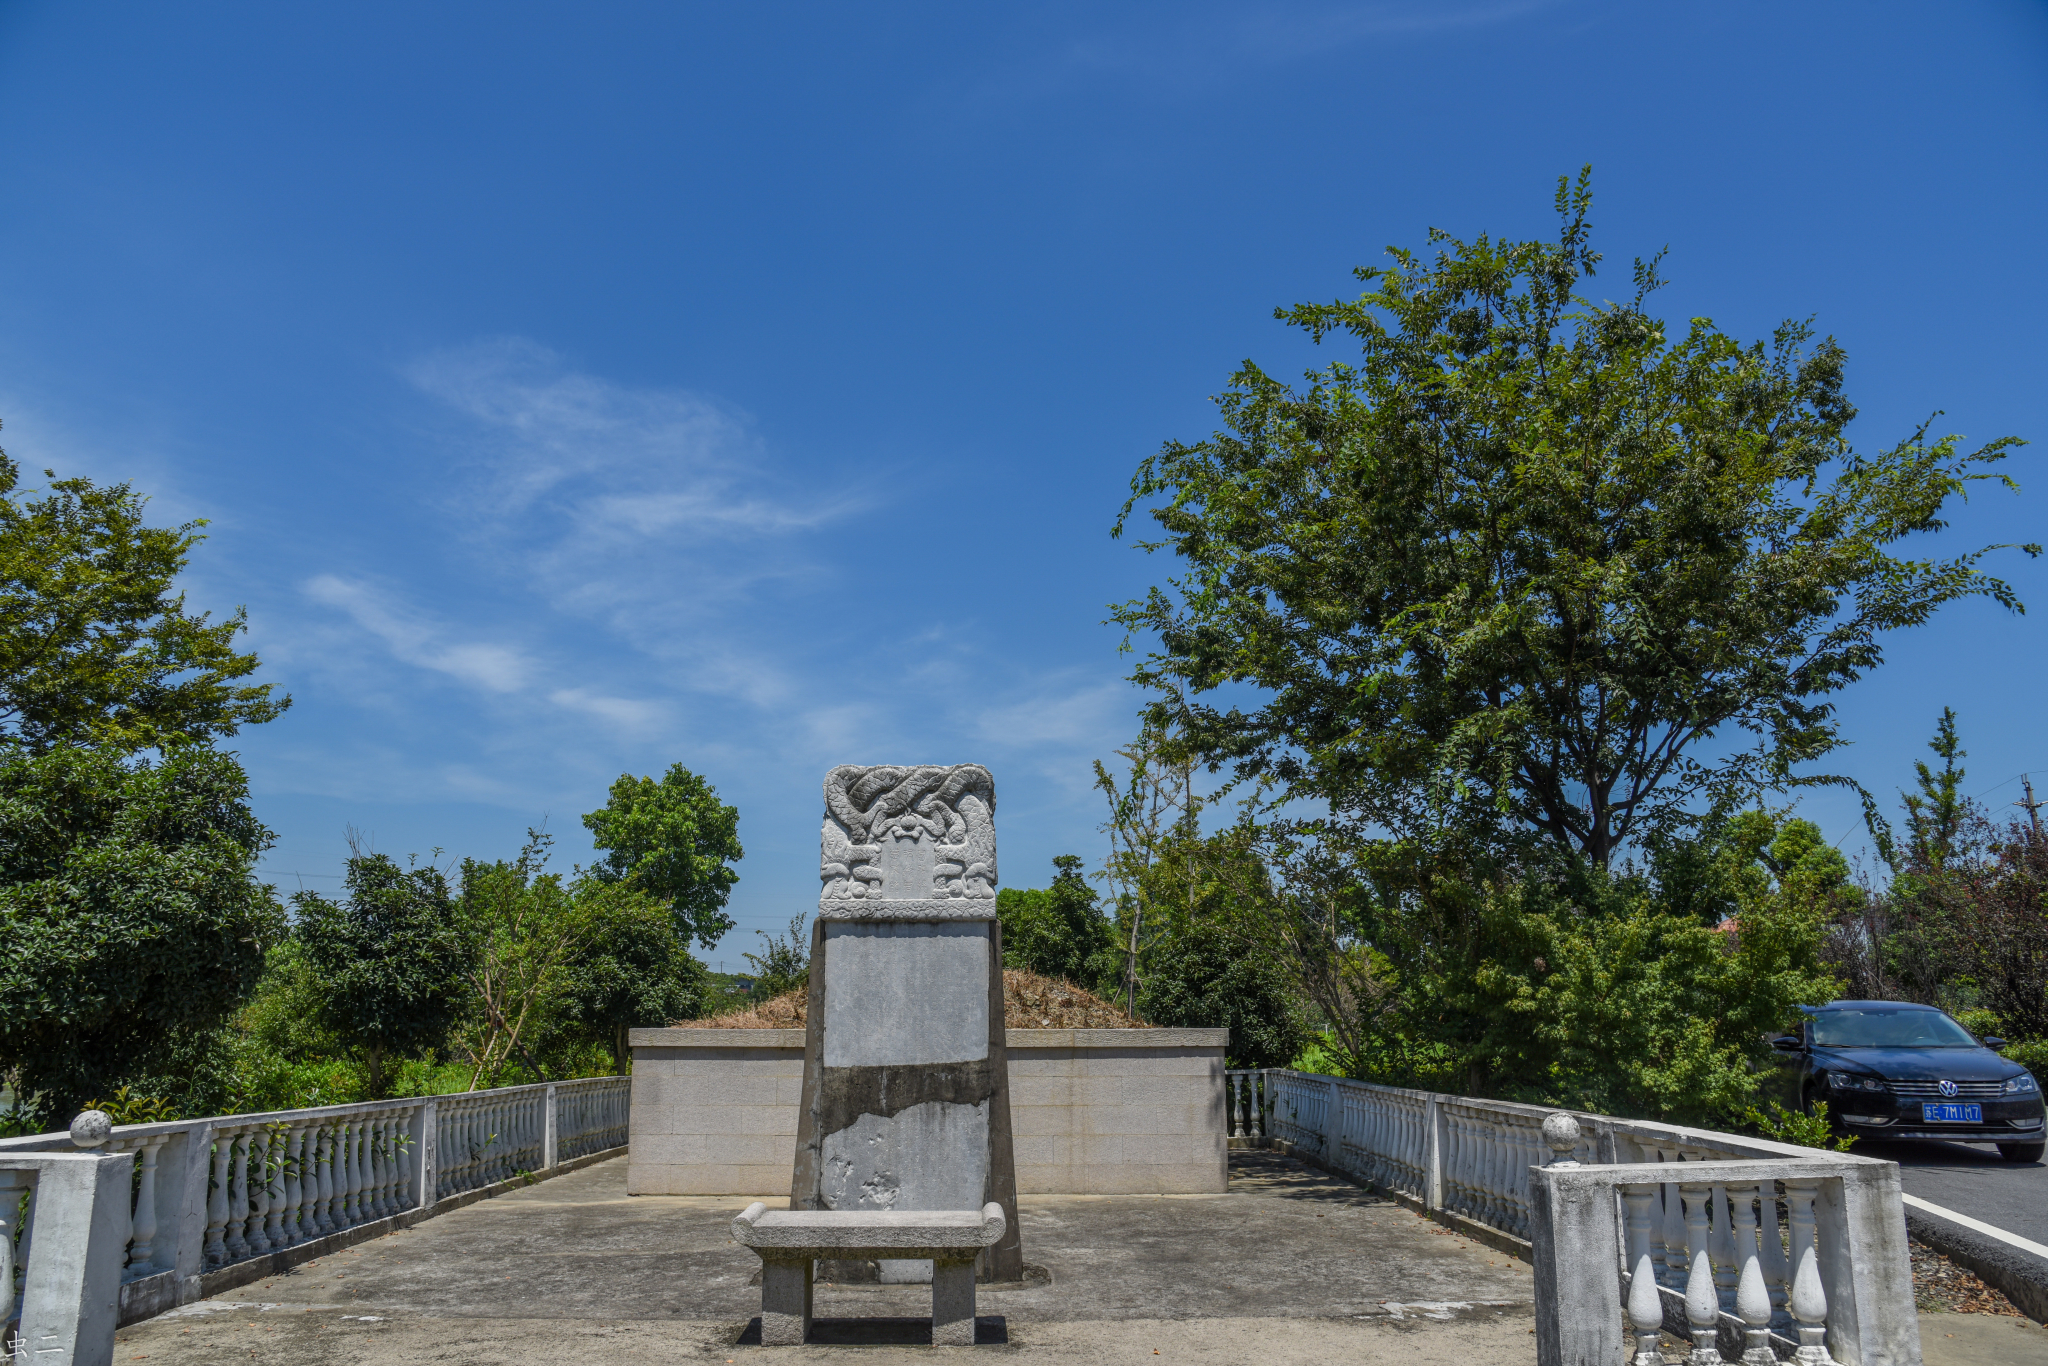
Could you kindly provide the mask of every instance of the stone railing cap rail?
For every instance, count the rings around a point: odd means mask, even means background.
[[[1006,1032],[1009,1049],[1066,1048],[1087,1049],[1134,1048],[1228,1047],[1229,1031],[1224,1028],[1010,1028]],[[630,1047],[691,1048],[803,1048],[806,1031],[800,1028],[740,1029],[682,1027],[629,1029]]]
[[[757,1200],[732,1220],[733,1239],[755,1250],[825,1255],[865,1252],[915,1257],[981,1249],[1000,1242],[1007,1226],[1001,1204],[991,1202],[978,1211],[810,1210],[772,1210]]]
[[[1888,1166],[1891,1160],[1852,1153],[1834,1152],[1761,1138],[1649,1120],[1637,1120],[1552,1106],[1479,1098],[1385,1085],[1283,1069],[1229,1069],[1229,1076],[1270,1075],[1279,1090],[1299,1084],[1338,1086],[1383,1093],[1415,1105],[1432,1100],[1447,1109],[1527,1118],[1538,1126],[1552,1114],[1565,1113],[1578,1121],[1589,1141],[1603,1130],[1667,1148],[1726,1152],[1735,1156],[1718,1160],[1764,1160],[1791,1159],[1806,1162],[1834,1160],[1853,1166]]]
[[[377,1114],[417,1107],[429,1101],[445,1104],[464,1102],[488,1103],[521,1092],[540,1091],[552,1086],[558,1089],[626,1081],[624,1076],[582,1078],[552,1083],[536,1083],[478,1091],[406,1097],[269,1112],[256,1112],[113,1126],[111,1139],[149,1138],[190,1132],[203,1126],[214,1129],[241,1128],[279,1123],[300,1124],[330,1118]],[[69,1131],[0,1138],[0,1152],[77,1151]]]
[[[1690,1185],[1739,1185],[1776,1180],[1874,1179],[1888,1162],[1848,1154],[1815,1152],[1813,1157],[1801,1160],[1796,1170],[1788,1171],[1782,1159],[1709,1160],[1700,1162],[1588,1164],[1572,1168],[1541,1168],[1547,1178],[1553,1177],[1563,1186]]]

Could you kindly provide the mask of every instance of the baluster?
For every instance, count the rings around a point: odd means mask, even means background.
[[[376,1118],[375,1131],[378,1171],[376,1208],[379,1218],[390,1217],[395,1211],[394,1199],[396,1170],[394,1147],[394,1113],[387,1111]]]
[[[127,1265],[138,1270],[134,1274],[148,1274],[154,1259],[154,1243],[158,1228],[155,1185],[159,1151],[168,1136],[143,1141],[138,1150],[139,1169],[134,1210],[131,1222],[132,1237]]]
[[[409,1109],[391,1112],[388,1123],[387,1151],[391,1177],[389,1196],[391,1213],[395,1216],[410,1208],[405,1196],[410,1186],[410,1147],[407,1140],[411,1131],[413,1110]]]
[[[253,1257],[263,1255],[273,1249],[266,1227],[267,1215],[271,1204],[269,1184],[271,1171],[270,1157],[271,1134],[259,1125],[251,1130],[248,1137],[247,1172],[245,1183],[248,1194],[249,1216],[245,1232],[245,1240]]]
[[[1712,1188],[1711,1212],[1713,1225],[1712,1246],[1716,1286],[1725,1308],[1732,1309],[1740,1277],[1740,1265],[1733,1233],[1732,1213],[1726,1186],[1715,1182]]]
[[[232,1148],[225,1245],[230,1262],[241,1261],[253,1254],[244,1234],[249,1212],[247,1183],[250,1136],[246,1131],[236,1130],[229,1139]]]
[[[1708,1184],[1687,1182],[1680,1185],[1690,1262],[1686,1286],[1686,1313],[1694,1347],[1688,1357],[1688,1366],[1722,1366],[1718,1346],[1720,1301],[1713,1275],[1707,1205],[1713,1190]]]
[[[1657,1188],[1648,1184],[1632,1183],[1622,1187],[1629,1264],[1631,1268],[1626,1304],[1627,1314],[1635,1336],[1634,1366],[1664,1366],[1658,1347],[1663,1318],[1662,1304],[1656,1284],[1655,1266],[1650,1247],[1651,1209]]]
[[[369,1193],[368,1134],[366,1122],[359,1112],[349,1117],[347,1145],[348,1165],[347,1211],[350,1225],[355,1226],[368,1221],[367,1201]]]
[[[289,1236],[286,1225],[287,1207],[285,1184],[285,1172],[289,1157],[289,1129],[281,1125],[275,1125],[266,1130],[267,1148],[263,1172],[266,1203],[265,1235],[269,1250],[279,1250],[289,1245]]]
[[[1687,1287],[1689,1276],[1689,1262],[1686,1245],[1686,1229],[1681,1190],[1678,1182],[1665,1182],[1664,1187],[1664,1217],[1665,1284],[1682,1291]],[[1660,1161],[1668,1161],[1661,1152],[1657,1155]]]
[[[1827,1302],[1817,1263],[1813,1206],[1819,1184],[1815,1180],[1788,1179],[1784,1182],[1790,1240],[1790,1258],[1795,1268],[1787,1307],[1798,1328],[1799,1345],[1794,1356],[1804,1366],[1836,1366],[1825,1344]]]
[[[363,1116],[359,1121],[362,1138],[360,1161],[362,1176],[362,1187],[359,1197],[359,1222],[370,1222],[381,1216],[380,1195],[381,1168],[379,1149],[380,1127],[378,1117],[373,1114]]]
[[[283,1162],[280,1174],[283,1195],[281,1227],[284,1246],[293,1246],[306,1240],[304,1221],[305,1184],[303,1180],[303,1150],[305,1130],[304,1124],[294,1122],[286,1129],[283,1147]]]
[[[354,1173],[355,1130],[352,1116],[337,1116],[334,1126],[334,1179],[335,1191],[333,1215],[337,1230],[344,1230],[355,1224],[354,1211],[355,1196]]]
[[[1776,1181],[1764,1181],[1759,1188],[1759,1235],[1762,1269],[1774,1310],[1782,1310],[1788,1305],[1791,1286],[1791,1271],[1781,1239]]]
[[[228,1211],[229,1172],[233,1141],[216,1129],[211,1134],[211,1180],[207,1198],[207,1223],[203,1244],[203,1261],[209,1267],[225,1264],[228,1255],[224,1240]]]
[[[1764,1277],[1754,1215],[1749,1208],[1753,1187],[1739,1187],[1738,1204],[1743,1221],[1739,1238],[1738,1254],[1742,1259],[1736,1306],[1737,1314],[1747,1326],[1745,1348],[1741,1361],[1744,1366],[1778,1366],[1768,1342],[1768,1329],[1773,1312]]]
[[[337,1230],[334,1213],[337,1185],[334,1178],[335,1142],[334,1126],[331,1120],[323,1120],[318,1125],[313,1138],[314,1155],[312,1177],[314,1186],[313,1207],[313,1232],[318,1236],[327,1236]]]
[[[1483,1222],[1494,1228],[1506,1228],[1508,1217],[1505,1183],[1506,1153],[1505,1119],[1497,1114],[1487,1113],[1483,1119],[1484,1186],[1486,1195],[1486,1216]]]

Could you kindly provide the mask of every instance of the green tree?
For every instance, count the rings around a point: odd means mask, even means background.
[[[703,1014],[709,978],[704,966],[688,954],[667,907],[646,894],[620,884],[586,881],[575,889],[584,906],[586,933],[566,963],[561,1008],[564,1019],[610,1048],[615,1071],[623,1073],[628,1063],[627,1030],[636,1027],[658,1027]]]
[[[37,752],[59,744],[89,745],[124,753],[234,735],[242,725],[270,721],[291,704],[264,684],[235,685],[258,667],[258,657],[232,648],[247,624],[243,609],[216,624],[206,613],[191,614],[173,586],[204,521],[163,528],[145,525],[145,499],[124,483],[100,488],[84,478],[53,480],[41,497],[19,487],[20,466],[0,452],[0,740]]]
[[[284,919],[271,888],[255,881],[254,862],[272,837],[248,809],[246,776],[233,757],[194,746],[175,746],[154,763],[59,744],[40,754],[20,754],[0,762],[0,1059],[44,1126],[61,1126],[89,1096],[107,1095],[164,1063],[168,1041],[212,1031],[244,1001],[262,969],[265,947],[283,937]]]
[[[810,937],[807,931],[807,915],[800,914],[789,921],[787,937],[755,931],[764,941],[762,954],[746,953],[742,955],[754,970],[755,980],[751,995],[755,1001],[766,1001],[808,986],[810,973],[809,957]]]
[[[469,951],[457,929],[456,907],[445,875],[432,865],[401,867],[387,855],[356,851],[344,870],[347,900],[336,902],[309,891],[294,894],[295,934],[325,989],[325,1013],[320,1023],[364,1060],[371,1099],[386,1096],[396,1060],[441,1045],[462,1009]]]
[[[473,1065],[469,1089],[494,1085],[515,1054],[538,1081],[551,1079],[532,1051],[535,1040],[546,1033],[562,1003],[576,956],[594,942],[595,898],[581,897],[556,874],[543,873],[552,839],[542,831],[529,828],[528,839],[515,862],[463,860],[456,916],[466,946],[464,976],[470,988],[470,1015],[460,1037]]]
[[[659,780],[622,775],[611,787],[606,807],[583,816],[583,824],[593,832],[595,846],[607,855],[592,871],[600,880],[626,882],[671,906],[678,934],[711,949],[735,923],[723,908],[739,876],[728,864],[744,857],[737,833],[738,809],[719,802],[714,788],[678,762]]]
[[[1083,860],[1071,854],[1054,858],[1056,875],[1049,889],[999,889],[996,908],[1002,925],[1005,964],[1092,988],[1105,974],[1114,980],[1116,964],[1112,927],[1099,909],[1096,896],[1081,871]]]
[[[1150,1023],[1163,1026],[1229,1029],[1228,1062],[1233,1068],[1287,1067],[1315,1037],[1283,967],[1266,955],[1247,951],[1247,946],[1214,922],[1197,921],[1177,926],[1151,954],[1138,1000],[1140,1016]]]
[[[1358,361],[1330,363],[1294,388],[1246,362],[1220,401],[1225,430],[1196,444],[1170,443],[1139,466],[1117,533],[1145,503],[1185,574],[1114,610],[1122,625],[1157,642],[1134,677],[1156,693],[1148,716],[1166,751],[1271,787],[1276,799],[1326,803],[1337,819],[1413,840],[1450,826],[1491,846],[1526,835],[1603,867],[1623,848],[1790,784],[1836,780],[1792,775],[1841,744],[1830,697],[1880,662],[1885,632],[1922,623],[1946,602],[1977,595],[2020,610],[2010,586],[1977,568],[1985,549],[1937,560],[1899,556],[1899,542],[1941,528],[1949,505],[2017,442],[2005,437],[1970,453],[1923,430],[1874,455],[1850,447],[1842,349],[1789,322],[1767,343],[1743,344],[1700,317],[1675,334],[1648,312],[1658,264],[1638,262],[1627,302],[1595,305],[1578,292],[1595,270],[1584,178],[1559,184],[1557,241],[1458,241],[1433,231],[1434,259],[1392,248],[1392,265],[1356,272],[1372,288],[1358,299],[1278,311],[1317,342],[1348,332],[1363,348]]]

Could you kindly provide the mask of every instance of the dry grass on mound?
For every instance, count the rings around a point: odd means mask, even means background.
[[[1020,969],[1005,969],[1005,1026],[1010,1029],[1030,1028],[1148,1028],[1116,1006],[1073,984]],[[798,1028],[806,1027],[806,993],[799,989],[755,1006],[705,1019],[674,1022],[678,1027],[732,1029]]]

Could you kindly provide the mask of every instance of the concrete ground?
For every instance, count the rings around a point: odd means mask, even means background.
[[[812,1346],[772,1350],[741,1343],[759,1306],[755,1256],[730,1241],[727,1229],[743,1198],[625,1196],[623,1160],[614,1160],[483,1202],[121,1331],[114,1360],[319,1366],[526,1362],[622,1363],[930,1360],[926,1287],[820,1285]],[[991,1351],[1045,1363],[1138,1361],[1304,1363],[1336,1359],[1472,1366],[1533,1364],[1531,1273],[1524,1264],[1443,1230],[1396,1205],[1270,1152],[1237,1152],[1227,1195],[1158,1197],[1026,1197],[1021,1206],[1026,1262],[1037,1269],[1022,1285],[981,1289],[982,1347],[941,1352]]]
[[[1041,1363],[1325,1363],[1332,1360],[1424,1366],[1534,1366],[1529,1268],[1355,1187],[1269,1152],[1233,1152],[1230,1193],[1209,1197],[1026,1197],[1020,1210],[1031,1277],[1019,1286],[981,1288],[981,1347],[936,1349],[918,1344],[928,1332],[926,1288],[820,1285],[812,1344],[799,1349],[754,1347],[758,1261],[726,1233],[743,1198],[625,1196],[623,1160],[610,1161],[463,1209],[121,1331],[114,1359],[194,1366],[423,1366],[427,1363],[575,1362],[582,1366],[717,1362],[912,1363],[977,1351]],[[1925,1366],[2048,1366],[2048,1329],[1984,1315],[1922,1314]]]

